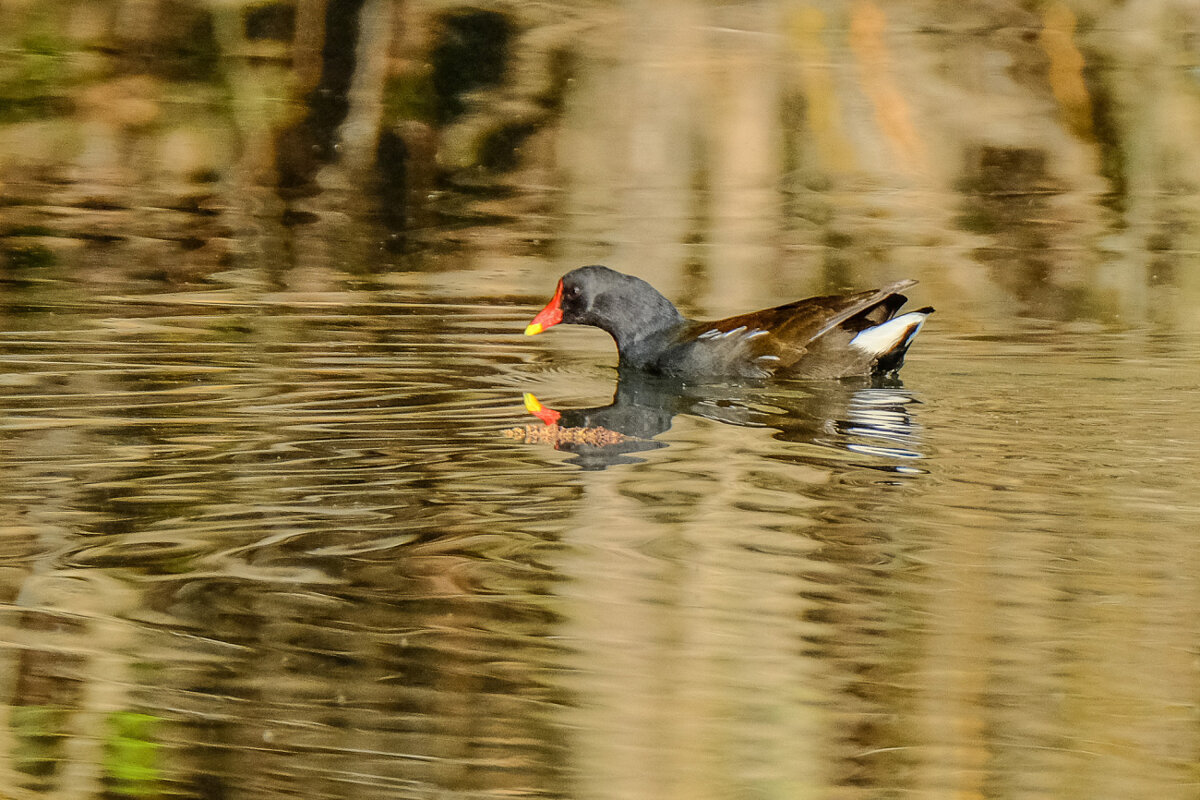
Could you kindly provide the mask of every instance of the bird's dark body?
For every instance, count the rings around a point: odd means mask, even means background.
[[[664,297],[646,282],[599,265],[578,268],[563,277],[556,298],[535,320],[535,324],[546,315],[561,316],[548,323],[588,324],[604,329],[616,340],[621,367],[683,378],[766,378],[774,376],[811,379],[830,379],[895,372],[901,366],[909,343],[932,308],[910,313],[896,323],[895,346],[879,352],[852,343],[864,332],[890,322],[907,299],[900,292],[916,281],[900,281],[876,290],[852,294],[815,297],[715,321],[688,320]],[[891,330],[880,339],[891,341]]]

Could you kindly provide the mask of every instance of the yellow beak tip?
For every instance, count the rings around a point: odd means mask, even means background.
[[[524,334],[530,336],[538,334],[543,331],[543,325],[536,323],[528,325],[525,329]]]
[[[523,399],[524,405],[527,411],[531,413],[536,413],[542,409],[542,405],[534,395],[530,393],[523,393]]]

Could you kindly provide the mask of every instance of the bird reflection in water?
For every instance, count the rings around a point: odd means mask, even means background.
[[[531,442],[544,442],[575,456],[567,462],[592,471],[645,460],[633,454],[668,447],[668,443],[655,438],[670,429],[675,415],[685,414],[739,427],[772,428],[776,440],[819,446],[829,459],[844,462],[849,455],[857,456],[856,463],[893,472],[923,472],[910,463],[921,457],[918,425],[909,410],[920,401],[895,378],[866,378],[835,381],[783,381],[765,385],[696,385],[634,371],[621,371],[612,403],[604,406],[559,411],[545,406],[533,394],[525,394],[525,408],[542,422],[509,433]],[[804,460],[821,461],[827,457],[808,451]]]

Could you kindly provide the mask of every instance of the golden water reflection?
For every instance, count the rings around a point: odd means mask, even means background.
[[[1187,789],[1192,771],[1195,595],[1190,539],[1200,513],[1189,489],[1197,452],[1186,406],[1163,399],[1195,383],[1172,348],[1155,356],[1127,335],[1084,333],[1001,341],[934,334],[907,368],[911,388],[827,387],[843,404],[878,390],[906,398],[910,457],[850,451],[826,418],[810,414],[811,394],[782,386],[689,400],[639,463],[580,471],[565,453],[504,438],[500,431],[528,419],[513,390],[538,385],[560,391],[617,377],[568,362],[556,373],[519,330],[536,300],[506,310],[450,299],[377,316],[385,297],[319,314],[311,297],[258,309],[234,342],[211,294],[195,310],[166,295],[161,317],[7,335],[1,356],[8,375],[4,420],[7,675],[7,781],[34,794],[88,796],[110,786],[202,796],[279,794],[425,796],[436,788],[471,795],[720,797],[749,791],[781,796],[894,792],[1069,796],[1080,785],[1102,797]],[[437,359],[419,358],[428,326],[441,328]],[[788,406],[810,434],[777,421]]]
[[[1190,2],[904,5],[873,2],[490,4],[340,0],[0,2],[0,547],[0,797],[408,798],[1193,797],[1200,740],[1196,559],[1198,440],[1197,17]],[[696,317],[713,318],[810,295],[918,278],[912,299],[939,308],[910,353],[901,385],[654,386],[618,375],[606,336],[568,325],[530,341],[520,331],[563,271],[596,261],[642,275]],[[505,437],[530,422],[522,394],[534,393],[572,425],[623,429],[641,444],[618,452]]]

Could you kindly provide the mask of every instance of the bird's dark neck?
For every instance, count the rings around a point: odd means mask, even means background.
[[[599,327],[607,331],[615,340],[622,364],[640,367],[662,347],[662,340],[688,321],[670,301],[647,283],[634,278],[642,285],[638,292],[625,295],[628,299],[619,306],[608,310],[607,318],[600,322]]]
[[[617,345],[617,351],[621,365],[640,368],[647,367],[672,339],[679,329],[688,323],[688,319],[664,298],[665,307],[661,307],[654,313],[639,321],[637,325],[623,329],[609,331]]]

